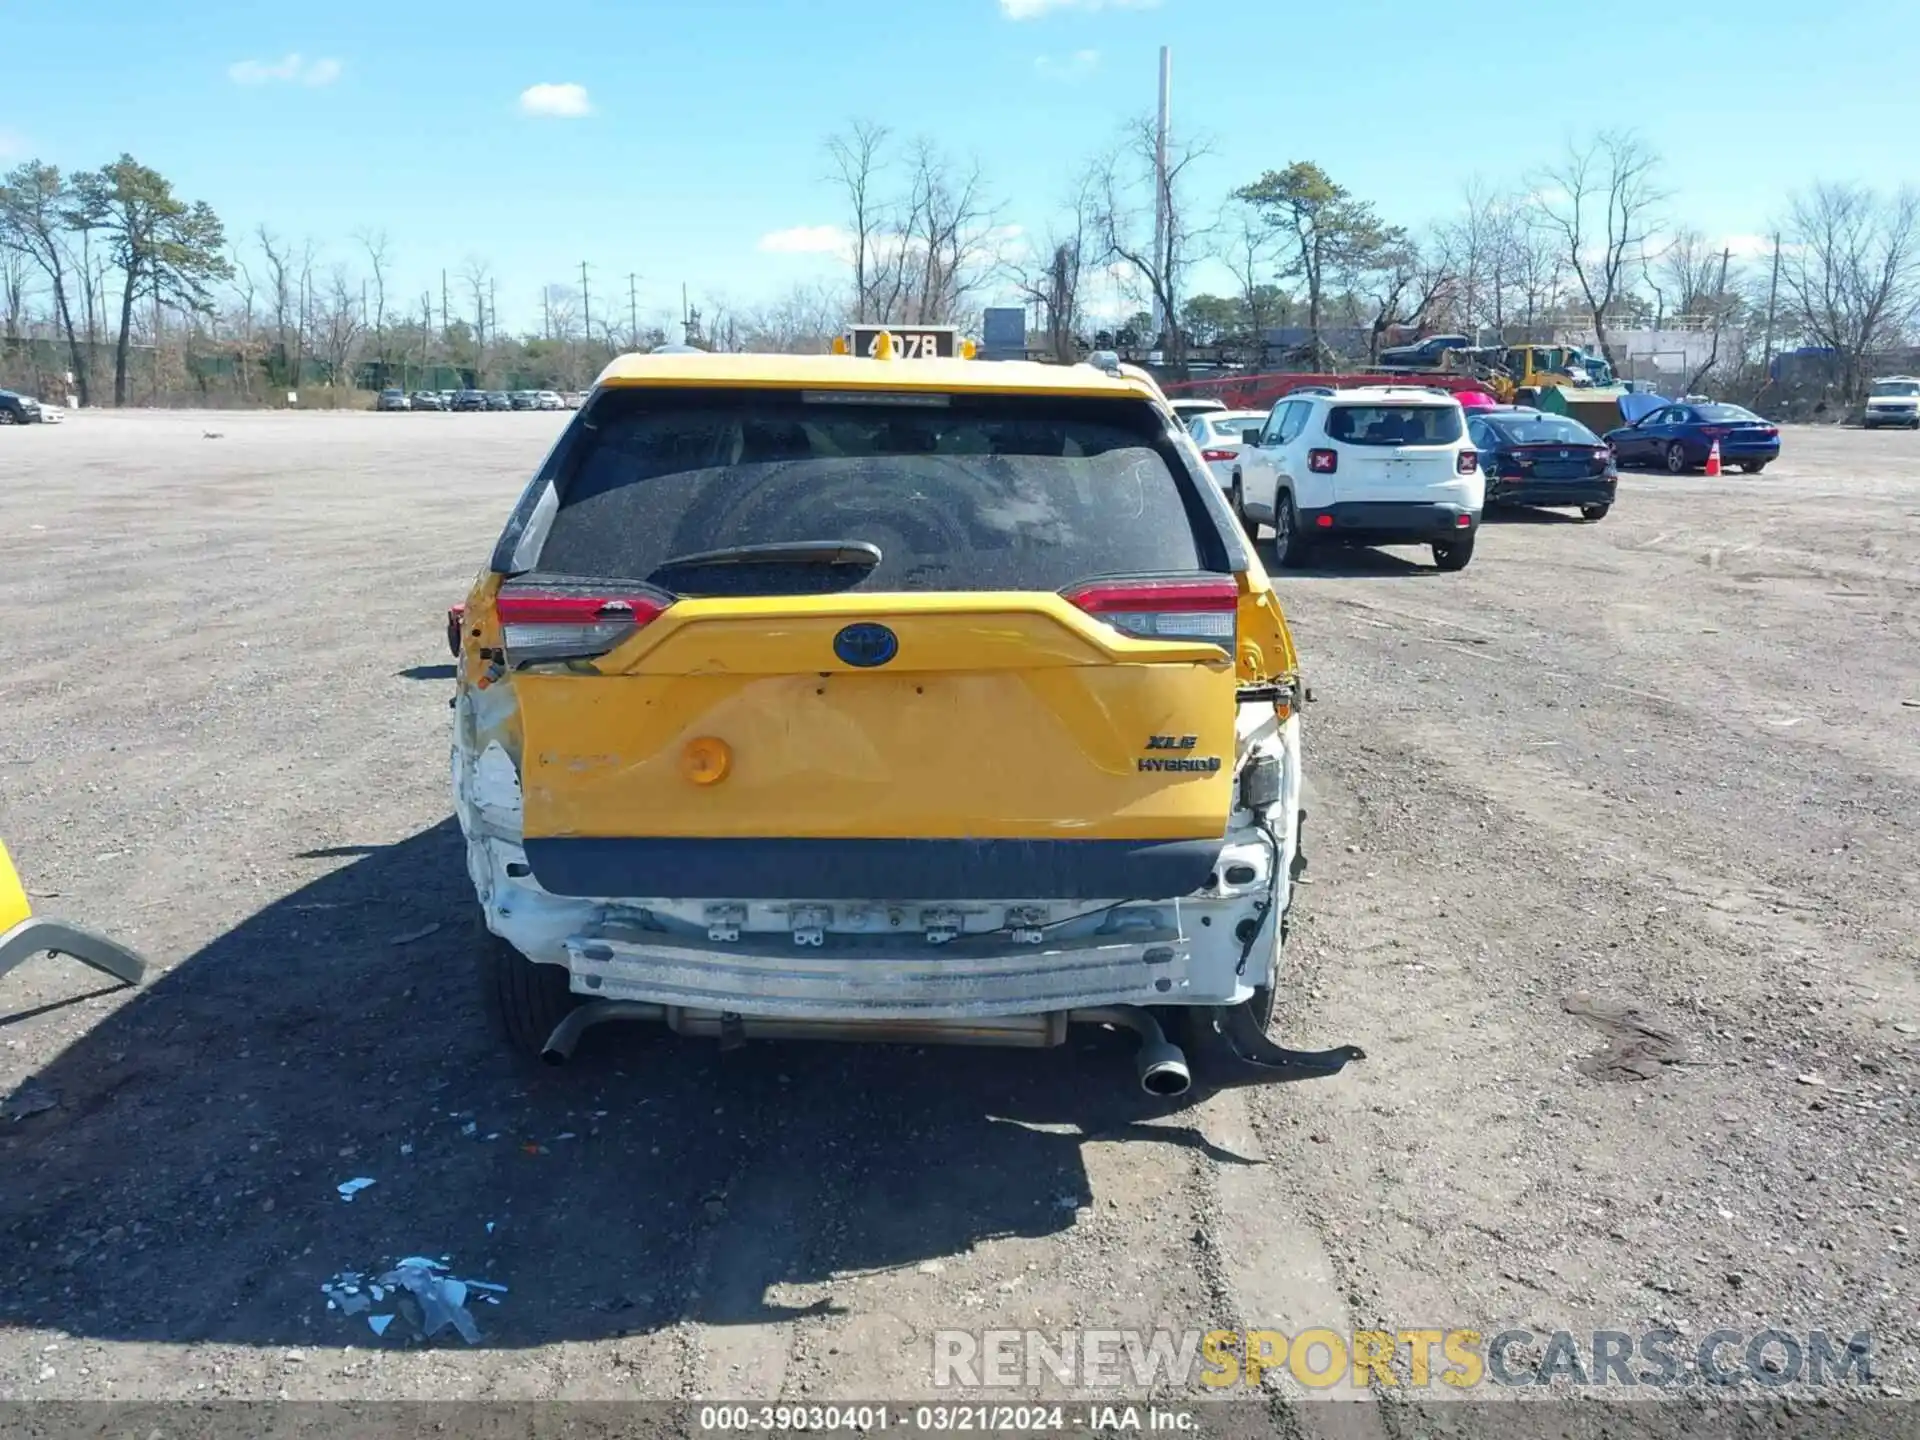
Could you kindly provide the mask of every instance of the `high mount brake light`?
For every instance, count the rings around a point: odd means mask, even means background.
[[[1218,644],[1230,654],[1236,653],[1238,589],[1231,577],[1199,580],[1155,580],[1095,582],[1066,593],[1065,598],[1078,608],[1129,635],[1139,639],[1191,641]]]
[[[561,593],[542,591],[503,592],[495,603],[509,665],[592,657],[605,654],[667,608],[656,598],[636,595]]]

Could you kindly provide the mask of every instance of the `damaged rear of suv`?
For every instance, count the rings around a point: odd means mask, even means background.
[[[516,1049],[563,1060],[590,1024],[630,1018],[716,1038],[809,1037],[1041,1046],[1060,1043],[1074,1022],[1124,1027],[1138,1033],[1140,1082],[1156,1095],[1218,1085],[1334,1074],[1359,1051],[1294,1052],[1267,1040],[1285,919],[1302,856],[1298,682],[1291,640],[1264,571],[1149,380],[1087,366],[680,354],[616,360],[523,494],[459,619],[452,787],[486,927],[482,974],[489,1008]]]

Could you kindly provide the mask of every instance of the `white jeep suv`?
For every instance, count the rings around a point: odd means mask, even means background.
[[[1276,403],[1257,435],[1249,430],[1240,457],[1236,496],[1250,534],[1259,521],[1272,525],[1281,566],[1298,567],[1319,543],[1429,544],[1438,569],[1459,571],[1470,561],[1484,505],[1484,481],[1459,403],[1446,392],[1416,387],[1382,386],[1285,397]]]

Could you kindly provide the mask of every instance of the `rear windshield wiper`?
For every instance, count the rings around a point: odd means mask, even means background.
[[[736,546],[675,556],[658,563],[657,571],[697,567],[764,564],[877,567],[884,557],[879,547],[867,542],[847,540],[822,540]]]

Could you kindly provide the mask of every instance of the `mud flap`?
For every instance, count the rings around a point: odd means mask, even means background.
[[[1236,1006],[1196,1008],[1189,1017],[1189,1052],[1194,1064],[1196,1089],[1211,1090],[1323,1078],[1338,1074],[1349,1063],[1367,1058],[1361,1047],[1349,1045],[1321,1051],[1298,1051],[1279,1046],[1267,1036],[1254,1012],[1253,1000]]]

